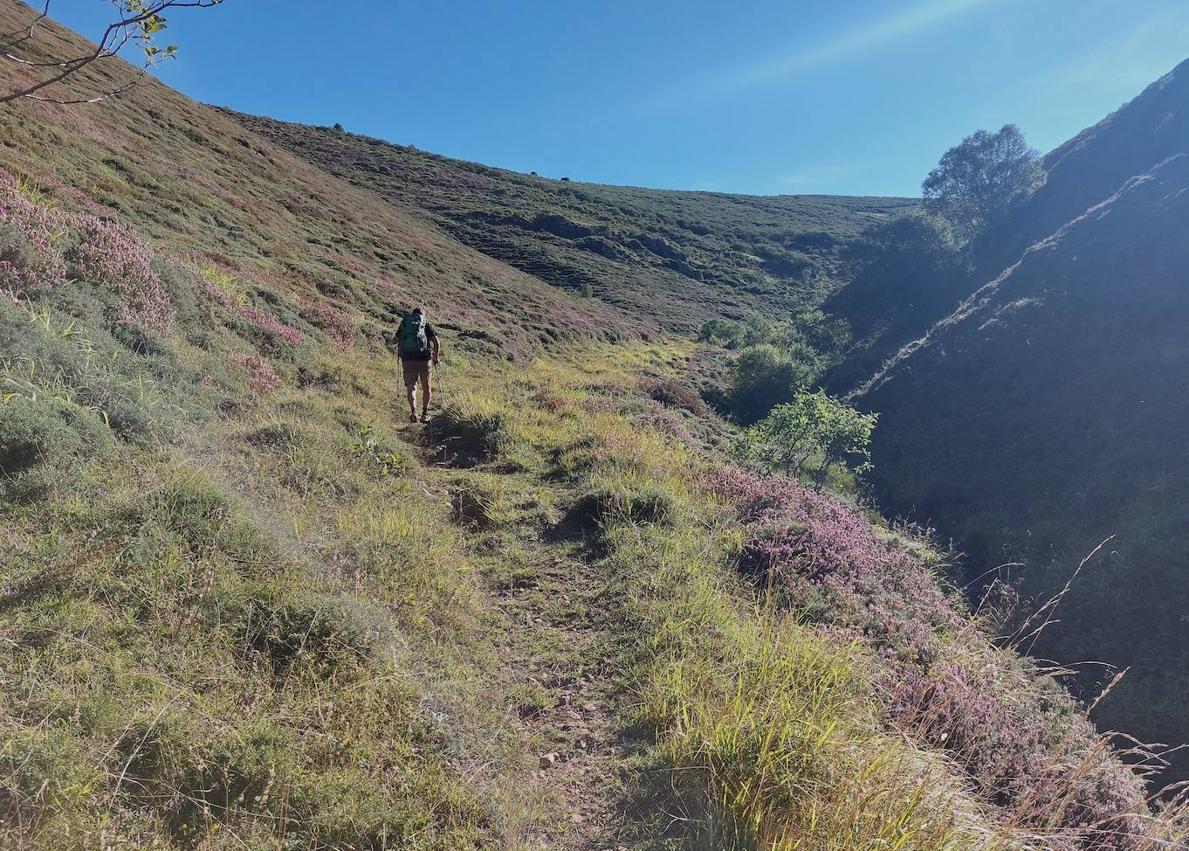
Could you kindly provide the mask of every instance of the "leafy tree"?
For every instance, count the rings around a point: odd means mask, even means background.
[[[844,319],[827,315],[820,310],[809,310],[794,314],[789,319],[770,328],[764,341],[774,344],[788,355],[811,366],[815,377],[826,368],[846,349],[851,337],[849,323]]]
[[[743,452],[749,459],[774,470],[781,470],[795,477],[810,467],[816,480],[822,482],[831,469],[854,463],[853,472],[863,472],[870,469],[870,441],[879,414],[865,414],[820,390],[813,392],[798,392],[792,402],[776,405],[766,418],[747,430],[744,439]]]
[[[49,17],[51,0],[43,0],[40,10],[28,24],[13,32],[0,33],[0,59],[20,65],[39,73],[42,78],[34,82],[23,83],[7,91],[0,91],[0,104],[25,98],[58,104],[94,103],[130,90],[149,68],[176,56],[176,45],[158,46],[156,37],[167,28],[165,13],[177,8],[206,8],[221,4],[224,0],[108,0],[114,8],[113,18],[97,40],[94,49],[73,56],[47,56],[31,49],[37,28]],[[79,97],[59,98],[46,94],[46,90],[93,64],[114,58],[130,44],[141,53],[141,72],[119,87]]]
[[[715,317],[704,322],[699,332],[699,341],[720,345],[728,349],[737,349],[769,342],[773,332],[773,327],[764,317],[752,316],[745,321],[736,321]]]
[[[922,184],[925,210],[948,220],[961,238],[968,241],[1044,184],[1046,175],[1037,151],[1029,147],[1017,125],[1008,124],[997,133],[980,130],[946,152]]]
[[[879,275],[890,280],[917,275],[923,269],[941,269],[953,267],[961,249],[949,220],[924,210],[915,209],[909,212],[881,221],[865,229],[857,240],[847,246],[844,252],[844,258],[853,265],[858,275],[876,270]]]
[[[797,390],[806,385],[812,378],[812,371],[807,365],[796,361],[786,353],[771,344],[761,344],[743,349],[731,366],[732,405],[738,418],[745,423],[753,423],[760,419],[774,406],[792,399]]]

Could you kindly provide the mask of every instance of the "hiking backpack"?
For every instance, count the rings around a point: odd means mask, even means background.
[[[425,328],[426,322],[424,314],[409,313],[402,320],[398,333],[398,353],[403,354],[424,353],[428,351],[428,341]]]

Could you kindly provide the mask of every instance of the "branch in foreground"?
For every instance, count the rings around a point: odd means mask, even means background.
[[[56,70],[50,77],[0,94],[0,104],[12,102],[23,98],[61,105],[95,103],[127,92],[143,79],[149,69],[176,55],[176,46],[158,47],[153,38],[167,27],[164,12],[181,8],[207,8],[221,4],[224,0],[111,0],[119,12],[119,17],[108,24],[92,51],[78,56],[48,58],[19,56],[14,51],[33,40],[37,26],[49,16],[51,0],[45,0],[39,12],[28,25],[0,36],[0,58],[27,68]],[[71,77],[89,66],[117,56],[130,42],[135,43],[145,56],[138,73],[126,83],[86,96],[56,97],[45,94],[45,90]]]

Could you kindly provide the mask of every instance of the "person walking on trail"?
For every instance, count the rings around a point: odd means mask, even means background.
[[[397,352],[401,361],[409,409],[409,423],[418,423],[415,394],[418,382],[421,388],[421,422],[428,422],[428,411],[431,398],[430,364],[438,365],[441,345],[432,325],[428,323],[424,309],[416,307],[402,319],[397,336]]]

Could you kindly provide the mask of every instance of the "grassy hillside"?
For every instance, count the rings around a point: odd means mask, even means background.
[[[305,302],[337,305],[360,317],[359,329],[368,336],[390,326],[399,308],[418,298],[447,322],[450,330],[479,345],[497,324],[510,339],[503,347],[521,356],[543,341],[640,335],[655,327],[647,315],[628,317],[596,301],[583,301],[460,244],[436,227],[392,207],[370,193],[353,188],[293,156],[219,112],[192,102],[148,79],[133,96],[112,100],[91,111],[28,103],[0,112],[4,166],[40,191],[50,192],[61,201],[132,225],[157,244],[246,279],[244,297],[256,307],[269,308],[265,290],[286,301],[289,312],[299,312]],[[90,68],[76,84],[81,90],[101,90],[106,78],[132,72]],[[43,32],[46,48],[57,53],[81,40],[49,26]],[[0,26],[10,32],[22,18],[24,5],[7,0],[0,7]]]
[[[1084,555],[1112,534],[1110,545],[1086,567],[1061,603],[1057,621],[1036,642],[1036,652],[1068,664],[1098,659],[1113,666],[1083,668],[1081,682],[1092,693],[1122,667],[1131,670],[1100,707],[1105,723],[1152,741],[1179,743],[1189,739],[1183,703],[1189,669],[1184,613],[1189,602],[1189,564],[1182,546],[1184,481],[1178,424],[1189,414],[1180,382],[1187,366],[1183,327],[1189,316],[1189,252],[1184,236],[1189,155],[1185,94],[1189,68],[1184,65],[1115,115],[1049,156],[1050,184],[1003,229],[1033,232],[1089,201],[1089,209],[1037,243],[918,342],[907,347],[868,384],[860,399],[883,414],[875,448],[878,485],[889,505],[957,535],[972,554],[971,573],[1020,557],[1027,562],[1021,590],[1034,606],[1062,588]],[[1119,181],[1105,198],[1087,195]]]
[[[685,384],[697,351],[693,342],[607,303],[550,285],[462,244],[444,229],[292,156],[224,115],[150,83],[133,98],[82,111],[21,103],[5,112],[0,220],[0,846],[35,849],[801,849],[1167,849],[1185,841],[1187,825],[1177,805],[1157,813],[1145,802],[1140,775],[1158,763],[1136,749],[1130,769],[1069,698],[1029,662],[993,643],[990,615],[971,618],[944,579],[946,560],[934,547],[832,494],[737,468],[714,449],[730,431]],[[396,363],[379,336],[410,301],[426,301],[448,347],[430,426],[404,425],[395,391]],[[5,29],[26,9],[4,0]]]
[[[754,313],[772,314],[815,305],[838,284],[838,248],[866,225],[915,202],[905,199],[804,196],[760,197],[605,186],[543,178],[450,159],[350,133],[240,115],[243,125],[294,153],[448,231],[460,242],[564,290],[589,293],[635,315],[653,317],[667,328],[690,331],[711,316],[743,318]]]

